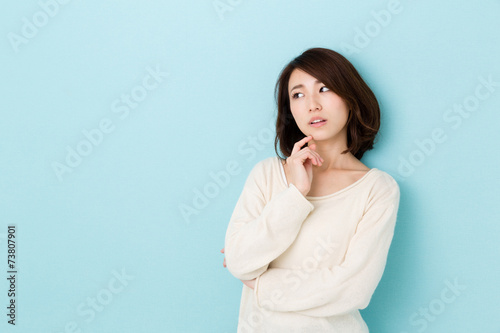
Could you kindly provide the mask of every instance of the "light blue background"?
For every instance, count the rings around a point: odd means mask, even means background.
[[[7,225],[17,225],[17,326],[7,325],[7,281],[0,282],[1,332],[63,332],[72,325],[85,332],[235,332],[242,284],[222,266],[225,229],[249,171],[259,161],[274,154],[273,138],[269,136],[276,113],[273,90],[279,72],[291,59],[310,47],[327,47],[342,53],[355,65],[380,100],[383,124],[374,150],[366,153],[362,162],[390,173],[400,184],[401,200],[397,226],[384,275],[368,307],[361,312],[372,332],[499,332],[499,194],[500,30],[500,1],[402,1],[383,27],[372,14],[392,6],[392,1],[349,2],[343,1],[232,1],[231,10],[219,16],[211,1],[72,1],[63,5],[44,23],[39,1],[7,2],[1,12],[1,49],[0,196],[0,276],[6,276]],[[81,131],[98,128],[101,119],[109,119],[114,127],[79,165],[58,179],[52,163],[65,163],[68,146],[74,149],[85,137]],[[149,68],[168,74],[123,120],[112,106],[123,94],[138,93]],[[497,82],[491,91],[479,87],[483,95],[489,93],[466,118],[449,113],[455,104],[471,103],[481,77]],[[192,206],[197,193],[209,187],[217,192],[188,219],[182,216],[181,207]],[[12,33],[21,36],[25,18],[32,23],[34,14],[41,26],[35,36],[14,47]],[[210,173],[222,173],[231,162],[239,167],[226,183],[215,187]],[[114,275],[123,270],[131,277],[117,293],[110,293],[109,283],[118,288]],[[444,303],[440,295],[452,296],[446,281],[466,286],[457,292],[452,302]],[[92,311],[86,302],[99,296],[106,303],[100,311]],[[445,142],[428,143],[435,129],[445,134]],[[417,163],[412,172],[401,171],[403,159]],[[426,308],[436,313],[431,320],[418,313]],[[356,53],[348,52],[346,45],[359,46]],[[358,35],[368,28],[368,42]]]

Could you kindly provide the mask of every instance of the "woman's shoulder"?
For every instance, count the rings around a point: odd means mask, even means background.
[[[398,184],[394,177],[389,173],[381,169],[377,168],[373,168],[376,173],[378,177],[376,178],[381,182],[385,183],[387,185],[394,186],[398,186]]]
[[[370,173],[373,173],[373,176],[370,188],[370,193],[372,197],[375,197],[391,195],[395,195],[399,198],[400,192],[399,184],[391,174],[383,170],[376,168],[372,168]]]
[[[258,161],[253,165],[252,169],[259,172],[268,172],[272,171],[272,168],[276,167],[277,163],[281,162],[280,161],[277,156],[270,156],[262,159]]]
[[[254,163],[252,167],[250,168],[249,177],[256,180],[260,182],[267,182],[273,173],[275,168],[278,161],[276,156],[272,156],[261,159]]]

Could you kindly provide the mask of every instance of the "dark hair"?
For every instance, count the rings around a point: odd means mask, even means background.
[[[282,70],[275,87],[275,95],[278,112],[276,124],[275,151],[280,159],[285,159],[279,155],[277,148],[279,142],[280,149],[286,157],[290,156],[295,143],[305,137],[297,125],[291,113],[288,85],[291,74],[295,69],[301,69],[323,83],[326,87],[334,92],[342,98],[350,110],[347,122],[347,148],[342,154],[350,152],[360,160],[364,152],[373,148],[374,141],[380,126],[380,111],[378,102],[374,94],[351,63],[342,55],[332,50],[324,48],[310,48],[294,59]]]

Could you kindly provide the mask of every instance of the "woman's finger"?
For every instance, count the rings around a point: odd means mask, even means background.
[[[302,164],[305,163],[306,159],[309,158],[313,164],[318,165],[322,164],[323,160],[319,154],[313,150],[308,147],[307,147],[294,154],[301,160]]]
[[[312,139],[312,136],[306,136],[306,137],[296,142],[294,145],[291,153],[292,155],[297,152],[301,150],[301,148],[304,144]]]
[[[312,143],[311,147],[307,147],[303,149],[300,148],[304,145],[304,144],[312,139],[311,135],[308,136],[296,142],[293,147],[291,155],[297,154],[298,153],[305,154],[305,151],[310,151],[317,158],[315,159],[311,159],[313,163],[313,164],[318,165],[322,162],[324,161],[319,154],[315,151],[316,145]],[[296,155],[301,157],[302,163],[304,163],[306,158],[304,156],[298,155]]]
[[[226,267],[226,263],[225,256],[223,262],[223,267]],[[219,252],[224,253],[225,253],[225,248],[224,248]]]

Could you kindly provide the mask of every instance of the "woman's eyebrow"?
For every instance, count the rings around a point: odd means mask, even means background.
[[[305,87],[301,84],[294,86],[291,90],[290,88],[290,92],[297,88],[300,88]],[[315,84],[321,83],[321,81],[317,80],[315,80]]]

